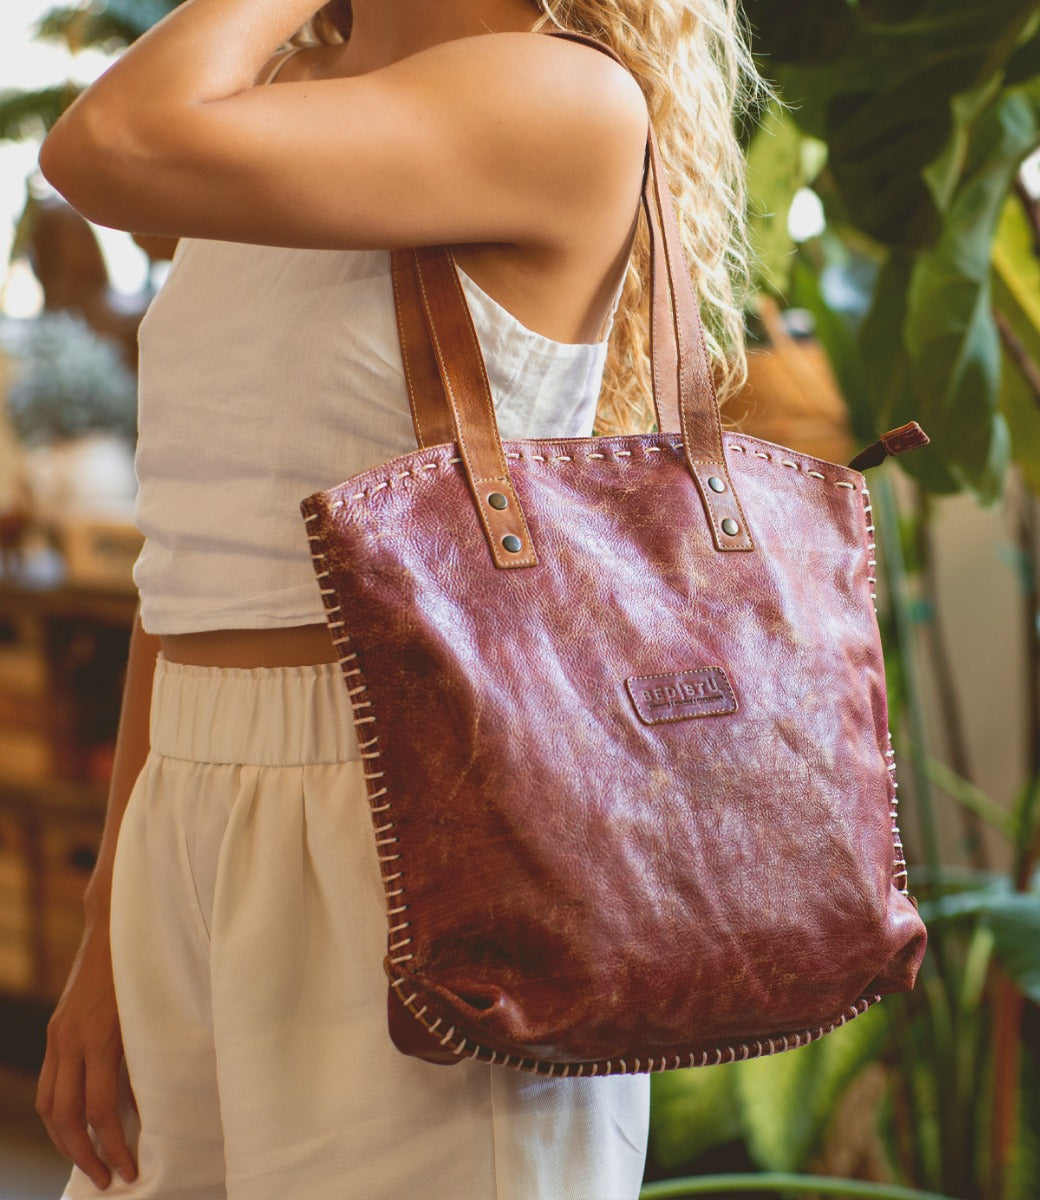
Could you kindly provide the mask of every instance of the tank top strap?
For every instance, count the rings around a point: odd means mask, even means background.
[[[258,80],[257,87],[272,83],[286,62],[292,57],[302,51],[306,47],[293,46],[285,50],[278,52],[274,58],[272,64],[269,68],[266,76]]]

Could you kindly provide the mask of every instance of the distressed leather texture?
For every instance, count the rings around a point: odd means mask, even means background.
[[[645,205],[653,235],[654,381],[660,433],[635,436],[500,441],[481,358],[449,251],[394,252],[393,281],[418,449],[306,499],[301,506],[361,745],[388,913],[389,1032],[401,1050],[436,1063],[476,1059],[548,1074],[642,1072],[750,1057],[805,1044],[862,1011],[883,994],[912,988],[925,947],[926,931],[907,892],[874,592],[873,522],[868,490],[859,472],[721,429],[700,324],[662,168],[651,135]]]

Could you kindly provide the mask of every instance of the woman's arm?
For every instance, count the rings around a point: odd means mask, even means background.
[[[85,216],[98,223],[145,232],[302,247],[350,249],[450,242],[504,242],[551,249],[572,241],[585,210],[595,238],[597,214],[631,210],[633,178],[641,167],[646,127],[646,107],[635,81],[618,64],[586,47],[539,35],[504,33],[445,42],[367,74],[254,88],[253,84],[272,52],[316,7],[312,0],[189,0],[136,42],[60,119],[43,145],[40,162],[44,174]]]
[[[148,752],[151,689],[160,639],[144,632],[138,615],[134,622],[106,817],[98,859],[85,895],[85,932],[67,983],[48,1027],[46,1053],[37,1091],[37,1109],[58,1149],[87,1173],[98,1188],[107,1187],[112,1167],[128,1180],[137,1173],[117,1113],[117,1082],[122,1059],[122,1044],[113,985],[109,933],[109,909],[115,844],[125,808]],[[98,1138],[104,1160],[96,1153],[86,1127],[90,1124]]]

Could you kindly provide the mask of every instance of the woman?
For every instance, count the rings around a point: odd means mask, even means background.
[[[635,234],[649,105],[679,187],[688,251],[711,328],[724,391],[741,377],[740,317],[730,284],[742,261],[740,160],[730,121],[742,80],[754,77],[736,32],[734,0],[557,0],[546,11],[530,0],[354,0],[315,11],[314,0],[190,0],[137,42],[58,122],[41,151],[42,172],[88,219],[141,233],[182,237],[170,276],[142,324],[138,519],[147,541],[134,572],[142,602],[132,641],[110,802],[81,949],[50,1026],[37,1106],[58,1148],[76,1163],[66,1195],[259,1200],[423,1196],[457,1200],[626,1200],[639,1193],[649,1096],[645,1077],[550,1080],[468,1062],[446,1070],[398,1055],[386,1036],[383,901],[358,748],[298,515],[301,497],[415,447],[391,305],[388,248],[451,243],[488,365],[502,437],[578,435],[649,427],[646,375],[646,319],[637,306],[646,242]],[[610,42],[639,78],[589,46],[537,35],[553,21]],[[601,398],[606,342],[622,283],[621,314]]]

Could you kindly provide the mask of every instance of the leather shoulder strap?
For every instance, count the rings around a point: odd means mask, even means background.
[[[404,363],[422,365],[410,375],[410,398],[419,446],[431,444],[424,437],[443,436],[449,429],[459,448],[492,553],[498,566],[533,566],[536,554],[508,477],[485,369],[450,249],[440,247],[417,251],[394,251],[393,264]],[[721,423],[698,305],[684,257],[675,210],[653,129],[649,127],[643,199],[651,240],[651,348],[653,388],[659,431],[681,433],[688,465],[700,494],[716,548],[721,551],[754,549],[723,451]],[[503,511],[489,511],[481,481],[491,481],[511,500],[510,532],[516,551],[502,555]],[[621,61],[609,48],[586,36],[553,30],[553,35],[588,44]],[[411,387],[411,380],[430,379],[435,361],[442,387]]]

